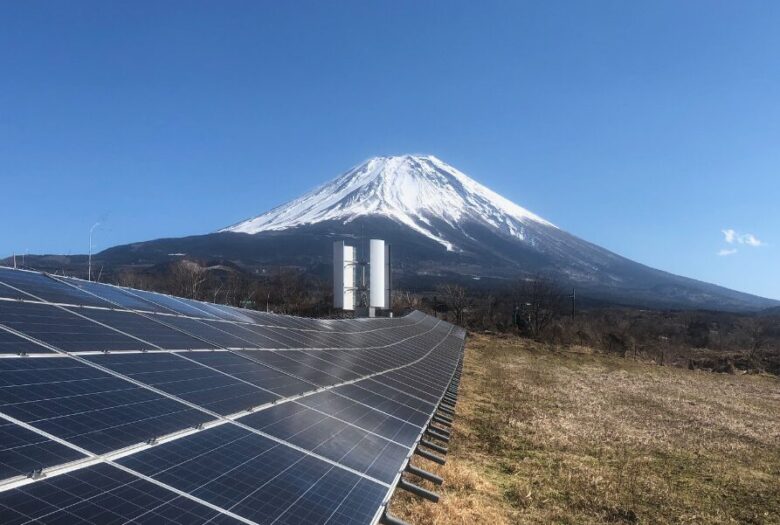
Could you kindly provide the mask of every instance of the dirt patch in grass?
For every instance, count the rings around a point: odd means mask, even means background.
[[[446,480],[442,488],[420,483],[442,494],[441,503],[432,504],[399,491],[391,502],[391,512],[414,524],[591,523],[780,523],[780,380],[767,375],[727,375],[658,366],[622,358],[591,353],[585,348],[564,352],[523,340],[474,335],[468,339],[458,407],[447,465],[440,467],[416,457],[414,464],[437,473]]]

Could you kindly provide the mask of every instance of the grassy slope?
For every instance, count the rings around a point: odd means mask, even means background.
[[[414,524],[536,523],[780,523],[780,381],[770,376],[722,375],[647,364],[611,356],[549,351],[524,340],[472,336],[468,341],[455,430],[447,465],[440,468],[418,457],[413,462],[446,478],[439,505],[419,500],[399,491],[391,503],[392,512]]]

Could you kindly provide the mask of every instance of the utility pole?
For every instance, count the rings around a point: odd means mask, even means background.
[[[571,295],[569,297],[571,298],[572,302],[572,308],[571,313],[572,319],[574,319],[576,314],[576,288],[573,287]]]
[[[100,225],[100,222],[95,222],[90,229],[89,238],[89,244],[88,267],[88,281],[91,281],[91,269],[92,249],[92,238],[93,232],[96,227]]]

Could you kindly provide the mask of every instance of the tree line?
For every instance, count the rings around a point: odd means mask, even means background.
[[[577,310],[573,292],[542,276],[520,280],[498,291],[482,292],[455,285],[440,286],[434,300],[439,303],[433,310],[443,312],[449,320],[472,330],[521,335],[558,348],[585,347],[637,359],[650,360],[659,363],[725,372],[765,370],[780,375],[780,313],[738,313],[696,310],[652,310],[624,307],[590,307]]]
[[[472,330],[525,337],[559,348],[585,347],[631,358],[652,360],[658,363],[728,372],[736,370],[766,370],[780,374],[780,315],[742,314],[708,311],[647,310],[621,307],[598,307],[576,308],[572,291],[541,274],[488,291],[453,283],[445,283],[430,291],[393,290],[392,309],[394,315],[402,315],[413,310],[420,310]],[[129,268],[114,274],[110,280],[124,286],[157,291],[194,299],[286,314],[314,317],[337,317],[345,314],[333,308],[332,283],[299,269],[284,267],[272,269],[259,275],[249,274],[233,267],[218,264],[206,265],[191,260],[181,260],[153,272]]]

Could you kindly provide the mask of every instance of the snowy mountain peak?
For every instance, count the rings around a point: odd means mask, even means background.
[[[526,241],[526,227],[554,226],[540,217],[506,199],[434,156],[404,155],[372,158],[301,197],[258,216],[221,230],[253,234],[265,231],[288,229],[303,225],[333,220],[347,223],[359,217],[370,216],[382,216],[403,224],[443,245],[449,250],[458,250],[442,229],[442,224],[460,230],[466,223],[473,222],[496,229],[510,236]]]

